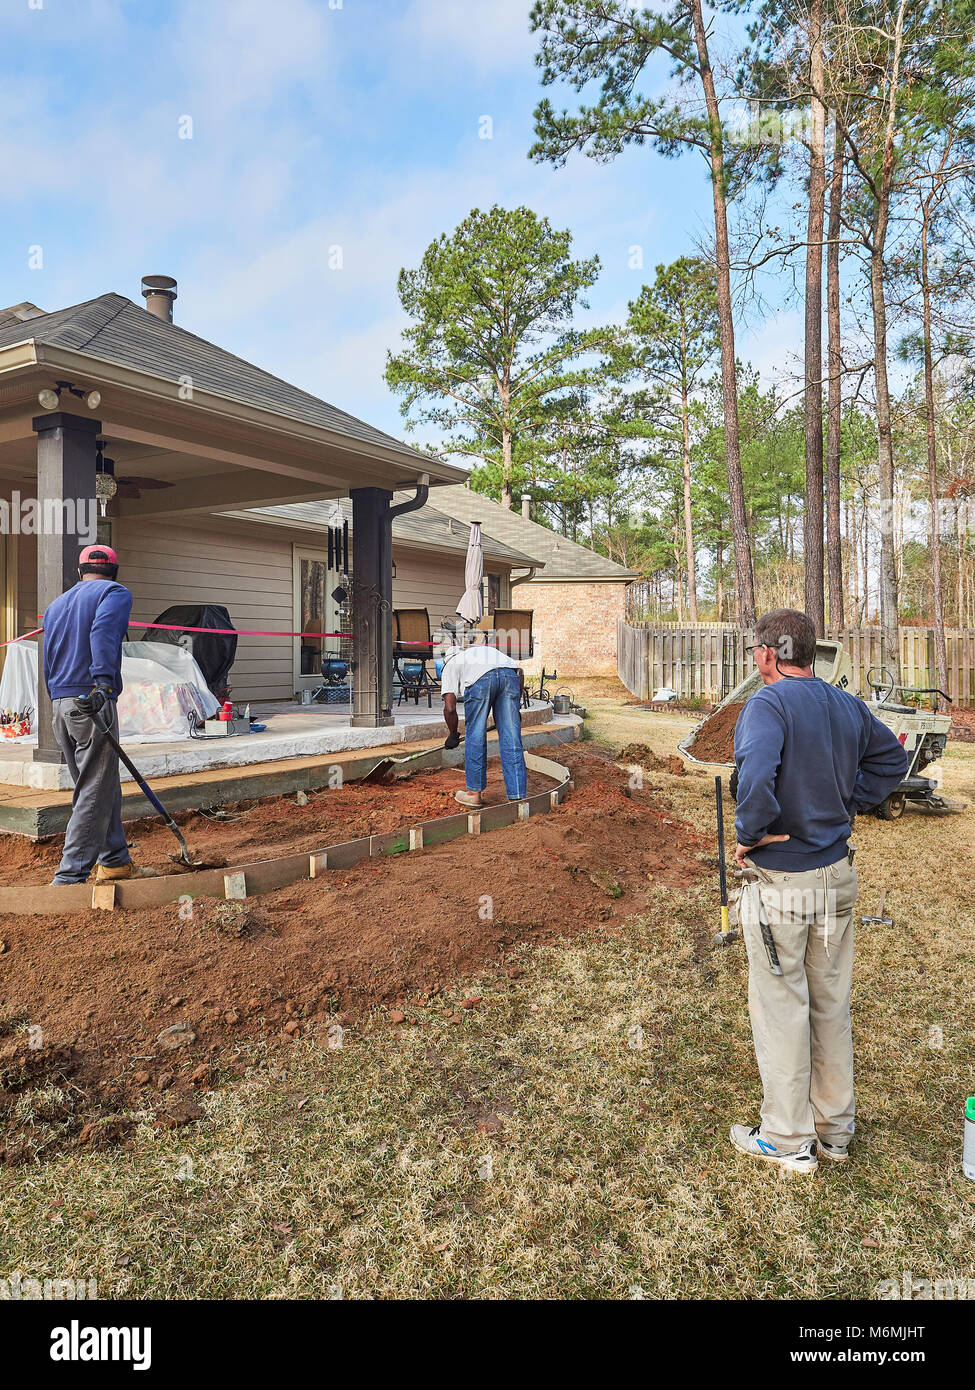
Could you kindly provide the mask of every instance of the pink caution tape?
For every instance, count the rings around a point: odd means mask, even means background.
[[[294,632],[288,631],[282,632],[258,630],[226,629],[219,629],[170,625],[153,622],[144,622],[132,620],[127,626],[183,632],[194,632],[236,636],[249,635],[270,637],[313,638],[345,638],[352,641],[352,634],[343,632]],[[39,628],[1,643],[0,647],[5,647],[40,634],[44,629]],[[429,642],[397,640],[397,646],[430,646]]]
[[[0,643],[0,647],[5,647],[17,642],[28,639],[42,632],[40,628],[14,638]]]

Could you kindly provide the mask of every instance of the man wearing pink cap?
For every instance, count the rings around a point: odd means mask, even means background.
[[[118,556],[108,545],[94,545],[83,549],[79,558],[79,582],[52,602],[43,615],[44,678],[52,701],[54,734],[65,758],[74,786],[72,808],[55,885],[85,882],[97,860],[97,882],[133,877],[134,872],[122,823],[118,754],[105,734],[105,726],[118,738],[116,702],[122,686],[121,656],[132,605],[132,594],[117,582]]]

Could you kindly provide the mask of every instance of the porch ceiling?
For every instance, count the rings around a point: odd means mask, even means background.
[[[103,397],[97,412],[108,456],[114,459],[116,476],[136,475],[158,480],[170,486],[144,491],[139,499],[115,499],[108,515],[160,518],[347,496],[352,488],[377,487],[392,490],[411,486],[425,472],[432,486],[464,480],[464,473],[373,431],[366,439],[194,387],[191,400],[179,399],[179,387],[171,381],[69,349],[52,347],[28,337],[34,323],[23,324],[25,341],[0,348],[0,482],[23,483],[36,477],[36,453],[32,419],[42,413],[37,392],[61,379],[86,390],[98,389]],[[91,419],[82,401],[63,392],[60,409]]]

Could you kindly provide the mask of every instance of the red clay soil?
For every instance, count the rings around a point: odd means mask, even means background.
[[[952,721],[948,735],[949,740],[968,742],[975,742],[975,708],[965,708],[952,708]]]
[[[664,771],[675,776],[683,776],[686,770],[684,761],[678,754],[666,755],[658,755],[645,744],[632,743],[620,750],[616,760],[627,765],[635,764],[645,769],[657,771]]]
[[[730,763],[734,762],[734,737],[737,721],[744,703],[734,703],[723,707],[710,716],[700,727],[689,750],[694,757],[703,762]]]
[[[293,796],[246,801],[220,807],[228,819],[214,818],[214,813],[190,812],[174,817],[186,836],[192,854],[216,868],[315,850],[371,834],[384,833],[435,818],[457,814],[465,810],[454,799],[454,792],[465,787],[463,770],[453,768],[418,773],[408,778],[374,784],[355,782],[309,795],[308,805],[298,806]],[[0,883],[49,883],[60,859],[62,836],[38,844],[12,834],[0,836]],[[174,837],[156,817],[126,824],[134,862],[167,873],[175,872],[170,857],[177,849]],[[550,779],[529,772],[528,789],[532,793],[551,787]],[[491,787],[485,799],[496,802],[506,798],[501,784]]]
[[[249,1040],[286,1048],[300,1036],[351,1023],[368,1009],[386,1004],[393,1025],[408,1010],[444,1010],[456,1020],[455,981],[505,966],[505,952],[522,943],[570,937],[588,929],[607,930],[646,905],[654,883],[685,887],[707,871],[696,855],[706,845],[691,828],[675,820],[658,790],[630,790],[626,773],[594,750],[562,749],[558,757],[572,769],[576,788],[558,810],[477,838],[466,837],[423,851],[375,859],[238,905],[199,898],[191,906],[46,917],[9,917],[0,924],[0,1161],[20,1162],[69,1144],[98,1145],[124,1140],[133,1123],[125,1110],[154,1108],[160,1125],[175,1125],[200,1117],[193,1088],[206,1087],[246,1065]],[[37,1103],[58,1110],[53,1122],[39,1126],[31,1116],[32,1094],[48,1082],[59,1088],[60,1101],[45,1091]],[[267,842],[266,804],[255,811],[255,841]],[[430,773],[415,799],[429,815]],[[289,823],[289,840],[299,809],[288,805],[277,824]],[[402,787],[402,806],[413,793]]]

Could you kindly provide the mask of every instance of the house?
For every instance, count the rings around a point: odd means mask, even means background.
[[[537,558],[528,571],[516,571],[509,579],[512,607],[532,609],[536,655],[524,668],[533,675],[543,669],[566,676],[617,675],[617,620],[624,617],[626,588],[639,574],[527,518],[528,498],[522,498],[522,513],[510,510],[461,484],[439,488],[436,494],[437,509],[467,526],[476,519],[493,538]]]
[[[308,511],[307,503],[337,502],[351,522],[352,588],[349,618],[360,676],[355,683],[351,724],[375,728],[392,723],[392,606],[397,602],[429,607],[435,621],[462,593],[466,530],[447,519],[417,517],[431,493],[465,475],[191,333],[171,321],[177,285],[167,276],[143,279],[144,307],[114,292],[49,314],[27,303],[0,312],[0,513],[1,642],[37,627],[37,613],[75,580],[78,547],[96,536],[114,545],[135,598],[133,616],[150,623],[169,604],[205,599],[227,604],[237,627],[277,633],[299,632],[295,577],[308,555],[323,556],[322,510]],[[232,679],[240,698],[291,695],[302,682],[300,644],[288,636],[242,638]],[[40,690],[36,761],[59,763],[62,757],[51,734],[46,692]],[[501,540],[487,544],[490,563],[504,580],[530,556]],[[96,493],[107,496],[105,517],[97,516]]]
[[[319,580],[326,573],[327,553],[321,541],[327,527],[349,523],[354,544],[353,508],[348,498],[228,513],[214,519],[222,528],[235,527],[269,558],[275,558],[278,611],[276,625],[296,631],[341,630],[340,609],[331,596],[331,583],[309,601],[309,570]],[[395,517],[392,527],[392,608],[427,608],[434,631],[444,619],[456,620],[455,608],[465,587],[464,574],[469,528],[437,510],[438,488],[424,508]],[[323,645],[293,640],[240,638],[233,674],[234,698],[267,699],[290,698],[293,692],[320,684],[320,662],[312,649]],[[499,606],[511,601],[511,575],[541,562],[481,531],[485,568],[485,596],[496,591]],[[136,570],[125,569],[137,587],[141,582],[136,560]],[[325,640],[324,651],[344,649],[339,642]],[[240,627],[252,626],[231,608]],[[262,592],[270,604],[274,591],[271,586]],[[395,493],[394,506],[405,499],[406,494]],[[250,665],[255,658],[263,664],[256,671]],[[134,588],[135,601],[141,596],[139,587]],[[201,595],[191,589],[190,601]]]

